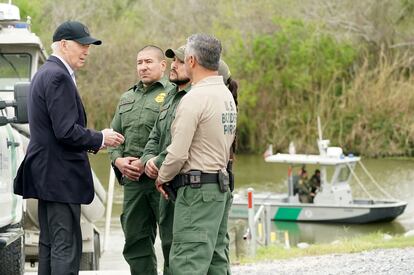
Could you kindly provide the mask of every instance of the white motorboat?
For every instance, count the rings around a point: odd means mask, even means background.
[[[344,155],[342,149],[338,147],[329,147],[329,140],[323,140],[319,124],[319,135],[318,144],[320,155],[296,154],[293,149],[289,154],[275,154],[271,153],[265,157],[265,162],[284,164],[289,164],[288,179],[288,194],[260,193],[254,193],[254,203],[256,210],[260,205],[270,204],[270,217],[276,221],[291,221],[337,223],[368,223],[393,220],[404,212],[407,202],[396,199],[387,193],[375,180],[362,163],[360,157],[351,155]],[[294,185],[293,167],[307,164],[319,167],[321,173],[320,180],[320,186],[315,194],[312,203],[304,203],[300,201],[298,194],[294,192]],[[248,201],[247,197],[235,194],[230,214],[231,219],[248,218]],[[369,193],[354,170],[358,164],[369,178],[387,198],[376,198]],[[367,194],[367,198],[357,199],[353,198],[350,181],[353,177],[356,181]]]

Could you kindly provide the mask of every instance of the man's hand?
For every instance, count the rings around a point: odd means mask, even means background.
[[[156,166],[154,162],[156,158],[157,157],[152,157],[154,158],[149,159],[146,164],[145,167],[145,175],[146,173],[148,177],[152,179],[156,179],[158,175],[158,170],[159,170],[157,166]]]
[[[124,137],[120,134],[108,128],[101,131],[103,135],[104,139],[104,141],[103,145],[107,147],[114,147],[118,146],[123,143],[124,143]]]
[[[138,172],[139,170],[139,176],[141,176],[144,172],[144,166],[141,161],[140,159],[135,159],[137,160],[134,160],[129,164],[133,166],[137,169]]]
[[[125,157],[123,158],[117,158],[114,163],[115,165],[123,175],[132,180],[138,180],[143,171],[143,169],[139,169],[136,165],[132,165],[131,163],[138,160],[139,162],[139,159],[134,157]]]
[[[159,180],[158,176],[155,182],[156,188],[162,195],[167,201],[168,199],[168,195],[165,191],[163,187],[164,182],[163,184],[160,179]]]

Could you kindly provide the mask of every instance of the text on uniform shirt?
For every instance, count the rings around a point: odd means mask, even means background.
[[[226,112],[222,113],[222,122],[223,126],[224,134],[228,134],[230,135],[235,134],[237,118],[237,114],[236,109],[234,105],[234,102],[230,101],[224,101]]]

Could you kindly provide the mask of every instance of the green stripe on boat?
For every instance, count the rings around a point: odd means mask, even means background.
[[[298,217],[302,209],[303,208],[278,208],[277,212],[274,219],[277,220],[297,220]]]

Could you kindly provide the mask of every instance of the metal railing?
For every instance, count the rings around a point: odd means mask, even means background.
[[[268,246],[273,243],[275,243],[277,239],[281,239],[283,238],[284,247],[288,249],[290,248],[289,234],[288,231],[277,231],[275,232],[271,230],[271,225],[272,221],[271,216],[271,207],[270,203],[261,204],[256,213],[254,208],[255,204],[254,199],[254,188],[247,188],[248,204],[248,227],[242,239],[249,241],[249,256],[254,257],[256,253],[257,245]],[[277,235],[282,236],[278,238]]]
[[[106,251],[108,250],[109,242],[110,228],[112,212],[113,201],[113,197],[115,184],[115,173],[112,166],[110,164],[110,171],[107,196],[106,215],[105,222],[104,241],[103,250]]]

